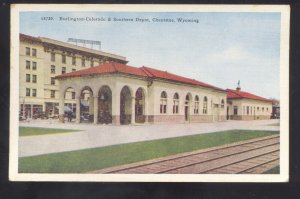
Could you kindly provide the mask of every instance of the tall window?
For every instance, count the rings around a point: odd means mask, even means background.
[[[53,51],[51,54],[51,61],[55,61],[55,53]]]
[[[32,89],[32,96],[35,97],[36,97],[37,93],[37,90],[36,89]]]
[[[222,99],[221,102],[221,108],[224,108],[225,107],[224,103],[224,99]]]
[[[72,65],[76,65],[76,57],[74,55],[72,58]]]
[[[65,74],[66,72],[66,67],[62,67],[62,74]]]
[[[30,89],[28,88],[26,88],[26,96],[30,96]]]
[[[233,109],[233,113],[234,115],[238,115],[238,106],[234,106]]]
[[[75,99],[75,92],[72,92],[72,99]]]
[[[51,85],[55,85],[55,78],[53,77],[51,77]]]
[[[194,114],[199,114],[199,99],[198,95],[195,96],[194,109]]]
[[[55,90],[51,90],[50,93],[51,91],[50,96],[51,98],[55,98]]]
[[[178,93],[175,93],[173,97],[173,114],[177,114],[179,111],[179,97]]]
[[[86,59],[82,58],[82,67],[85,67],[85,60]]]
[[[245,107],[247,108],[247,115],[249,115],[249,106]]]
[[[37,82],[37,75],[32,75],[32,82],[35,83]]]
[[[160,113],[167,113],[167,94],[164,90],[161,94],[160,105]]]
[[[207,98],[205,95],[203,102],[203,114],[207,114]]]
[[[90,65],[90,67],[93,67],[94,66],[94,62],[95,61],[91,60]]]
[[[36,57],[37,55],[37,50],[33,48],[32,51],[32,56]]]
[[[30,82],[30,74],[26,74],[26,82]]]
[[[262,107],[262,112],[264,112],[264,107]]]
[[[66,55],[62,54],[62,63],[66,63]]]
[[[55,65],[51,65],[51,73],[54,74],[55,74]]]
[[[35,70],[37,69],[37,62],[32,62],[32,69]]]
[[[26,59],[26,69],[30,69],[30,61],[27,61]]]
[[[29,56],[30,56],[30,48],[28,47],[26,47],[26,55]]]

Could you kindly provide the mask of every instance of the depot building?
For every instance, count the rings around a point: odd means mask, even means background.
[[[72,92],[72,97],[76,99],[76,107],[72,108],[76,115],[76,122],[79,123],[88,118],[88,121],[97,124],[117,124],[154,123],[182,123],[205,122],[217,122],[226,120],[227,91],[217,87],[195,80],[187,78],[163,71],[148,67],[133,67],[122,63],[110,62],[98,66],[63,74],[56,77],[59,82],[59,113],[61,120],[66,111],[64,105],[68,95],[65,93]]]

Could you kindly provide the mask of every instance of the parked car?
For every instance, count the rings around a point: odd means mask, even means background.
[[[35,119],[41,118],[42,119],[48,119],[49,118],[47,113],[45,112],[36,112],[35,115],[34,113],[32,118]]]

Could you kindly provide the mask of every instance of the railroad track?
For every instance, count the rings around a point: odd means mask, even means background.
[[[279,165],[279,135],[259,138],[218,147],[179,154],[147,161],[146,161],[99,170],[91,172],[89,173],[98,173],[141,174],[204,174],[224,174],[229,173],[233,174],[250,173],[262,173],[278,165]]]

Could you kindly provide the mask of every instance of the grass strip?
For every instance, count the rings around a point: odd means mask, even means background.
[[[280,174],[280,166],[277,166],[263,173],[264,174]]]
[[[46,128],[28,127],[19,127],[19,136],[31,136],[42,135],[55,134],[66,133],[77,132],[80,130],[64,129],[56,129]]]
[[[278,134],[278,132],[270,131],[231,130],[229,131],[224,131],[204,134],[180,137],[163,139],[150,141],[146,141],[133,143],[116,145],[89,149],[36,156],[19,158],[19,173],[78,173],[96,170],[124,164],[147,160],[170,155],[191,151],[213,147],[245,140]]]

